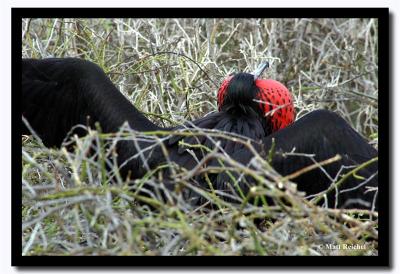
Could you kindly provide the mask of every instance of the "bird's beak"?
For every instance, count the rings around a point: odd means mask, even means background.
[[[254,76],[254,80],[258,79],[259,77],[264,71],[266,69],[269,67],[269,62],[264,62],[260,64],[256,70],[252,73]]]

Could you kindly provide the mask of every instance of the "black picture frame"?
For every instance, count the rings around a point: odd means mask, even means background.
[[[390,263],[390,222],[391,216],[390,201],[390,166],[391,162],[389,153],[390,143],[390,103],[391,99],[390,86],[390,16],[388,8],[165,8],[161,9],[145,8],[75,8],[12,8],[12,50],[11,54],[12,62],[12,157],[12,257],[11,265],[20,267],[37,266],[68,267],[73,266],[87,266],[98,267],[102,266],[125,267],[130,266],[163,267],[167,266],[182,267],[241,267],[290,267],[305,266],[328,267],[388,267]],[[77,256],[59,257],[22,256],[21,236],[22,232],[21,203],[21,167],[20,110],[20,93],[19,89],[21,65],[21,25],[24,17],[49,18],[57,17],[82,18],[92,17],[101,18],[124,17],[141,18],[162,17],[175,18],[192,17],[213,18],[217,17],[258,18],[296,18],[300,17],[323,18],[378,18],[379,46],[379,160],[380,179],[379,194],[380,205],[379,212],[379,243],[378,256],[364,257],[344,257],[340,256],[324,257],[303,256],[277,257],[238,257],[232,258],[227,256],[182,258],[173,256],[165,257],[104,257],[100,259],[94,256],[81,257]]]

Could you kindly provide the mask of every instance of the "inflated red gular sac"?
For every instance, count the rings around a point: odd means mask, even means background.
[[[286,87],[281,83],[275,80],[269,79],[258,79],[254,80],[254,75],[246,73],[240,73],[230,76],[225,79],[218,91],[218,107],[219,111],[225,111],[232,114],[245,115],[257,114],[266,118],[267,134],[274,132],[287,126],[294,122],[295,118],[295,112],[292,95]]]

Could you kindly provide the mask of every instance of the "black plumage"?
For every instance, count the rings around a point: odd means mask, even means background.
[[[261,146],[256,146],[266,159],[273,149],[272,165],[281,175],[290,175],[304,168],[333,158],[339,154],[340,160],[334,161],[319,168],[315,168],[292,179],[297,185],[298,190],[303,191],[310,195],[320,193],[328,189],[332,183],[336,182],[359,165],[371,161],[366,167],[358,171],[355,175],[348,176],[337,190],[330,191],[327,197],[329,207],[344,207],[371,208],[371,204],[375,201],[374,208],[378,209],[378,199],[376,190],[370,189],[378,187],[378,161],[373,161],[378,155],[377,151],[362,138],[354,129],[349,126],[345,120],[335,113],[325,110],[316,110],[302,117],[292,124],[263,138]],[[245,148],[233,155],[234,159],[246,165],[252,160],[253,153]],[[220,184],[225,181],[230,181],[229,177],[224,173],[216,180]]]
[[[332,184],[328,176],[335,178],[343,166],[352,166],[357,165],[377,156],[377,151],[371,146],[339,116],[331,112],[321,110],[312,112],[283,129],[273,132],[272,123],[265,116],[254,100],[260,91],[254,84],[254,79],[251,74],[236,74],[227,89],[227,94],[220,110],[185,125],[172,128],[161,128],[150,121],[123,96],[99,67],[90,62],[74,58],[53,58],[41,60],[22,59],[22,115],[43,141],[46,146],[60,146],[72,127],[78,124],[93,126],[95,122],[99,122],[103,132],[117,132],[123,123],[127,122],[132,129],[139,131],[174,131],[198,128],[223,131],[250,139],[257,150],[267,157],[271,147],[275,147],[275,155],[272,159],[271,165],[284,176],[315,163],[310,158],[283,154],[294,150],[298,153],[314,154],[317,162],[331,158],[337,154],[341,155],[341,160],[325,166],[326,173],[317,168],[292,180],[298,184],[298,188],[310,195],[323,191]],[[169,158],[180,166],[189,170],[194,168],[198,162],[180,143],[201,144],[211,149],[215,148],[215,140],[219,141],[220,150],[243,164],[248,165],[253,155],[242,143],[222,138],[211,139],[206,136],[181,136],[173,135],[165,141]],[[371,203],[374,198],[374,192],[365,193],[365,186],[377,186],[377,161],[358,173],[366,178],[372,177],[364,186],[362,180],[352,177],[343,184],[342,190],[362,185],[352,191],[343,192],[336,205],[348,207],[369,207],[364,203],[357,203],[358,199]],[[134,145],[132,141],[120,141],[117,148],[119,165],[123,163],[138,151],[155,143],[149,142],[140,142]],[[133,179],[144,175],[143,163],[139,157],[128,161],[120,171],[124,177],[130,172]],[[145,152],[152,169],[167,160],[159,146]],[[231,180],[225,173],[213,176],[215,186],[224,188]],[[206,154],[201,149],[193,149],[196,158],[201,159]],[[77,127],[73,132],[81,136],[87,132]],[[329,206],[335,205],[335,196],[329,195]],[[22,122],[22,135],[31,133]],[[219,165],[216,159],[207,162],[208,166]]]

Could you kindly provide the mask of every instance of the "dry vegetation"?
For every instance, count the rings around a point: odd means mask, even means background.
[[[280,80],[294,93],[298,118],[312,110],[321,108],[333,110],[345,118],[355,129],[376,146],[378,136],[377,21],[372,19],[180,19],[24,19],[22,33],[22,57],[42,58],[51,57],[79,57],[99,64],[125,96],[150,119],[161,125],[169,126],[200,117],[216,109],[216,93],[219,85],[229,72],[252,71],[262,60],[268,60],[272,66],[262,77]],[[196,207],[185,202],[179,191],[167,191],[160,183],[156,171],[132,184],[122,181],[116,169],[109,171],[104,169],[107,153],[102,146],[104,139],[123,138],[121,133],[116,136],[92,132],[86,137],[75,140],[77,148],[74,152],[46,148],[34,137],[22,136],[23,240],[23,255],[377,255],[377,212],[331,209],[316,206],[305,198],[270,168],[266,160],[259,158],[255,168],[250,171],[238,166],[244,172],[255,176],[268,172],[284,185],[286,190],[277,189],[270,195],[283,196],[292,203],[291,209],[281,203],[273,206],[251,204],[246,197],[234,197],[239,203],[226,203],[215,193],[205,193],[189,184],[190,171],[183,173],[177,169],[176,183],[193,189],[218,206],[211,208],[207,206]],[[251,197],[260,197],[267,191],[271,192],[274,183],[258,176],[260,184],[251,191]],[[356,250],[344,249],[338,250],[326,248],[325,244],[366,244],[365,249]],[[96,162],[84,153],[93,141],[97,144],[97,155],[103,155],[102,160]],[[147,197],[140,195],[137,190],[147,184],[157,189]],[[144,138],[143,134],[124,129],[132,138]],[[159,196],[161,192],[171,198],[163,203]]]

